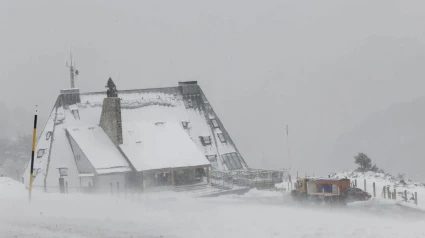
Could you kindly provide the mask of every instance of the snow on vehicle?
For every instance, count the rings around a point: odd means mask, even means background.
[[[350,188],[350,179],[321,178],[298,178],[294,188],[296,189],[291,192],[291,195],[294,200],[302,202],[307,201],[311,201],[317,203],[329,203],[346,204],[347,196],[346,192],[348,188]]]

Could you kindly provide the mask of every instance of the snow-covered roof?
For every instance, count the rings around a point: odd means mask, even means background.
[[[100,126],[85,126],[83,127],[68,127],[67,130],[78,146],[93,166],[98,174],[113,173],[120,172],[124,172],[131,171],[130,167],[121,153]]]
[[[184,130],[179,122],[165,122],[161,123],[149,122],[123,122],[123,136],[124,142],[120,147],[134,167],[138,171],[154,170],[166,168],[177,168],[201,166],[210,166],[209,162]]]
[[[229,153],[239,152],[227,131],[199,86],[198,90],[190,94],[184,93],[181,87],[175,87],[129,90],[122,90],[118,92],[118,96],[121,100],[121,114],[123,122],[175,122],[182,127],[181,122],[188,122],[188,128],[183,129],[203,155],[217,155],[217,170],[228,170],[221,155]],[[45,149],[44,155],[35,161],[34,168],[41,170],[34,181],[36,186],[52,185],[56,186],[59,174],[53,171],[61,164],[65,163],[68,167],[69,186],[79,186],[79,177],[72,174],[79,175],[72,149],[66,133],[66,128],[77,127],[85,127],[99,124],[103,105],[103,99],[107,96],[105,92],[79,93],[80,102],[70,105],[63,105],[62,95],[59,96],[52,110],[48,121],[37,144],[36,150]],[[226,141],[224,142],[219,141],[217,128],[214,129],[210,118],[215,118]],[[211,136],[211,145],[204,145],[199,136]],[[244,169],[248,168],[242,155],[238,154]],[[29,174],[29,166],[26,167],[25,175]],[[25,177],[24,183],[28,183],[29,177]],[[51,136],[47,136],[50,130]]]

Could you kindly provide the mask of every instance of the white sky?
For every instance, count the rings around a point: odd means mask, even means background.
[[[0,1],[0,80],[2,87],[0,101],[11,108],[20,107],[32,112],[34,104],[40,104],[40,113],[48,115],[61,88],[69,88],[68,69],[64,67],[71,49],[80,71],[76,84],[83,91],[103,91],[107,78],[111,76],[119,89],[173,86],[179,81],[197,80],[211,102],[249,164],[253,167],[281,168],[291,163],[293,168],[308,172],[337,170],[327,160],[337,137],[360,122],[371,113],[385,109],[395,102],[406,101],[425,95],[424,78],[425,47],[424,43],[425,1],[407,0],[345,1],[339,0],[311,1],[186,1],[92,1],[75,0],[71,1]],[[290,143],[292,162],[287,159],[285,124],[290,124]]]

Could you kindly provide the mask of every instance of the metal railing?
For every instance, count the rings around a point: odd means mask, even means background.
[[[284,176],[284,171],[269,170],[255,169],[250,169],[248,170],[222,171],[212,171],[211,176],[211,180],[213,185],[223,186],[232,189],[236,185],[242,187],[254,187],[263,185],[268,184],[273,184],[283,182]]]

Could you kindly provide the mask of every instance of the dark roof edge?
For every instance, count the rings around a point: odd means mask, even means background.
[[[118,94],[123,93],[133,93],[137,92],[154,91],[162,91],[171,90],[171,89],[175,90],[179,88],[178,86],[174,86],[172,87],[166,87],[156,88],[138,89],[120,90],[118,90]],[[106,94],[106,89],[105,91],[89,92],[80,93],[80,95],[91,95],[102,94]]]

